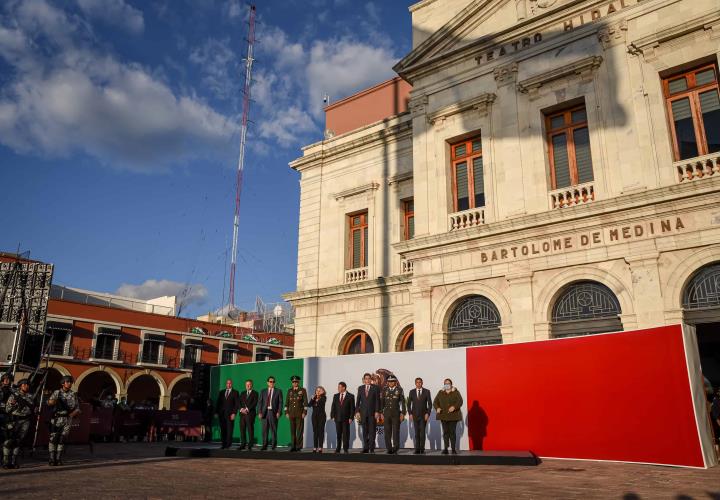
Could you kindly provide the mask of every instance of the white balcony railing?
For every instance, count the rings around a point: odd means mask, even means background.
[[[468,228],[483,225],[485,222],[484,206],[480,208],[475,208],[456,213],[449,214],[449,229],[450,231]]]
[[[555,190],[549,193],[550,205],[552,209],[570,207],[589,203],[595,200],[593,181],[586,183]]]
[[[347,270],[345,272],[345,283],[353,283],[368,280],[368,270],[367,266],[362,268],[358,268]]]
[[[405,259],[401,259],[401,273],[404,274],[412,274],[414,269],[413,261]]]
[[[677,182],[682,183],[710,177],[720,177],[720,152],[676,162],[673,164],[677,174]]]

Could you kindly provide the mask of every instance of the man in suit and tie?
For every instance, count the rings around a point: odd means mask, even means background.
[[[226,388],[219,392],[216,404],[216,414],[218,415],[221,434],[222,445],[221,449],[226,449],[230,447],[232,443],[235,417],[239,407],[239,396],[238,391],[232,388],[233,382],[229,378],[226,382]]]
[[[254,425],[257,412],[258,394],[253,388],[253,381],[249,379],[245,383],[245,390],[240,395],[239,401],[240,415],[240,444],[239,449],[243,450],[247,444],[248,451],[251,451],[254,444]]]
[[[363,453],[374,453],[376,429],[376,423],[380,415],[380,392],[377,386],[371,384],[372,375],[366,372],[363,376],[363,385],[358,387],[356,405],[356,416],[363,430]]]
[[[423,387],[423,379],[419,377],[415,379],[415,388],[409,391],[408,402],[408,412],[410,420],[414,423],[415,433],[415,449],[414,454],[425,454],[426,431],[427,425],[432,409],[432,397],[430,391]]]
[[[271,447],[274,451],[277,445],[277,427],[283,406],[282,390],[275,388],[275,377],[271,376],[267,380],[267,388],[261,392],[258,410],[262,423],[262,450],[266,450],[268,445],[268,432],[272,432],[272,440]]]
[[[334,395],[331,409],[330,418],[335,421],[337,441],[335,453],[340,453],[341,445],[345,453],[348,453],[349,443],[350,426],[355,410],[355,399],[353,394],[347,392],[347,387],[345,382],[339,382],[338,387],[338,393]]]

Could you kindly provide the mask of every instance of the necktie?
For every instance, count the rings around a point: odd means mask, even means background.
[[[226,392],[226,399],[228,398],[230,393],[230,389],[227,389]]]
[[[272,399],[273,389],[270,389],[269,397],[268,402],[268,407],[270,408],[272,405]]]
[[[417,391],[417,395],[418,399],[419,399],[421,395],[421,391],[419,388]]]
[[[341,393],[340,398],[340,405],[342,405],[344,400],[344,393]]]
[[[365,387],[365,396],[367,397],[369,394],[369,387],[367,384]]]

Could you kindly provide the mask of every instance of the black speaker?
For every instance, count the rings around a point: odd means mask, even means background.
[[[201,408],[204,408],[207,399],[211,397],[210,392],[210,370],[213,365],[206,363],[197,363],[193,366],[192,379],[192,385],[193,397],[195,404]]]

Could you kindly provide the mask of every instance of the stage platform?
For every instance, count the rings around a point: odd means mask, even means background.
[[[360,463],[394,463],[424,465],[496,465],[519,466],[534,466],[539,464],[541,460],[529,451],[459,451],[457,455],[443,455],[438,451],[431,451],[421,455],[414,454],[412,449],[401,449],[398,454],[388,454],[382,449],[376,450],[375,454],[363,453],[359,450],[352,450],[348,453],[334,453],[334,450],[326,450],[322,453],[312,453],[311,448],[300,452],[289,452],[287,448],[279,448],[274,451],[253,449],[253,451],[239,450],[235,446],[229,449],[223,449],[206,445],[195,447],[179,447],[167,446],[165,456],[193,458],[220,458],[243,459],[280,460],[295,460]]]

